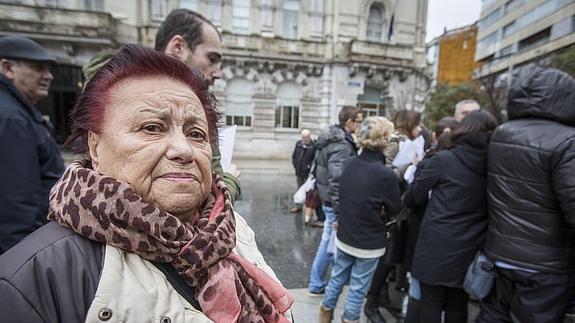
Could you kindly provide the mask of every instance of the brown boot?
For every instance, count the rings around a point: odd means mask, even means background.
[[[333,309],[330,309],[326,308],[322,305],[320,305],[319,320],[320,323],[331,323],[331,322],[333,318]]]

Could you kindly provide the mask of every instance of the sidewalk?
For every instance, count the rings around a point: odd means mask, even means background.
[[[323,297],[312,297],[308,295],[307,288],[301,288],[297,289],[289,289],[295,299],[294,305],[292,306],[292,310],[295,323],[311,323],[318,322],[319,318],[319,307]],[[348,287],[346,286],[339,298],[334,314],[334,318],[332,322],[337,323],[341,322],[341,318],[343,314],[343,306],[347,295]],[[388,323],[392,323],[396,321],[392,316],[385,312],[381,311]],[[360,323],[366,323],[368,322],[362,312],[360,319]]]

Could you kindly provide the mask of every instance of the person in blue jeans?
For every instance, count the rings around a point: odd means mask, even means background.
[[[383,152],[387,145],[394,128],[392,123],[384,117],[369,117],[362,124],[359,132],[358,143],[362,151],[360,155],[353,157],[346,163],[339,182],[340,210],[335,241],[337,247],[334,264],[320,309],[320,323],[329,323],[333,318],[333,310],[345,284],[349,279],[349,292],[344,307],[343,322],[359,322],[363,300],[369,287],[380,257],[384,254],[387,241],[386,236],[386,222],[403,208],[399,188],[399,181],[392,169],[385,166],[385,157]]]
[[[322,202],[322,209],[325,215],[322,238],[313,263],[310,275],[309,292],[311,296],[323,296],[327,282],[326,276],[329,268],[333,261],[333,252],[328,252],[329,241],[336,224],[336,218],[339,211],[339,181],[345,162],[356,155],[356,146],[352,134],[362,119],[361,113],[357,107],[344,106],[339,114],[339,124],[330,126],[326,131],[320,134],[316,143],[317,152],[315,159],[316,167],[314,173],[316,180],[316,186]]]

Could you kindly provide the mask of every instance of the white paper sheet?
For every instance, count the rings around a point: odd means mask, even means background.
[[[414,157],[421,159],[423,158],[424,150],[424,146],[425,142],[423,136],[420,136],[414,140],[407,139],[401,142],[400,141],[399,150],[392,164],[397,167],[411,163]]]
[[[224,172],[228,170],[231,164],[234,146],[235,142],[235,137],[237,128],[237,124],[229,127],[223,128],[219,128],[219,148],[221,156],[221,165]]]

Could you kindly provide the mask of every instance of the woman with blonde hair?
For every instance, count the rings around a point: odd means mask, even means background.
[[[398,178],[390,168],[385,165],[384,150],[394,129],[393,124],[384,117],[370,117],[364,120],[359,130],[358,143],[362,151],[360,155],[351,158],[345,166],[340,179],[340,216],[337,220],[338,226],[336,242],[337,250],[331,275],[320,310],[320,322],[330,322],[339,296],[345,283],[349,280],[349,293],[344,307],[343,322],[358,322],[363,301],[379,259],[385,252],[386,243],[385,226],[386,218],[399,212],[403,208],[398,187]]]

